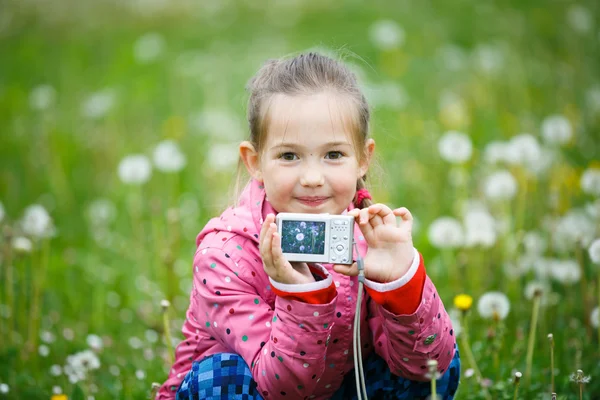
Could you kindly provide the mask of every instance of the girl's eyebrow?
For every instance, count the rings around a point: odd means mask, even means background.
[[[295,143],[290,143],[282,142],[284,143],[280,143],[272,148],[273,149],[286,148],[303,149],[306,147],[302,145]],[[326,148],[340,146],[351,146],[351,143],[342,141],[335,141],[333,142],[329,142],[322,145],[321,148]]]

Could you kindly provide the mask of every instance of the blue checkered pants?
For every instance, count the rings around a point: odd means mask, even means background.
[[[250,370],[241,356],[230,353],[220,353],[208,357],[201,361],[193,363],[191,371],[187,374],[179,388],[176,395],[176,400],[227,400],[231,399],[248,400],[263,400],[254,381]],[[416,399],[424,399],[428,397],[431,389],[430,382],[413,381],[393,375],[383,359],[374,352],[365,360],[364,368],[367,393],[369,400]],[[436,390],[440,398],[444,400],[452,400],[458,387],[460,374],[460,358],[458,348],[450,365],[444,375],[437,380]],[[357,400],[354,369],[346,374],[342,385],[333,395],[332,400]]]

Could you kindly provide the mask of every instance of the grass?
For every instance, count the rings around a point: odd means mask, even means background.
[[[143,2],[142,13],[110,2],[74,2],[66,0],[45,6],[4,2],[0,26],[0,200],[5,210],[0,247],[0,335],[0,381],[10,388],[1,398],[49,398],[55,385],[72,398],[145,398],[153,383],[165,380],[170,357],[163,341],[162,299],[169,299],[170,331],[177,340],[188,301],[195,235],[205,223],[227,205],[236,165],[219,166],[207,161],[216,144],[233,145],[245,137],[245,83],[266,59],[309,48],[342,49],[365,83],[401,85],[408,100],[404,107],[369,92],[374,107],[372,133],[377,143],[381,180],[373,176],[374,199],[396,206],[407,206],[419,222],[413,241],[425,257],[428,270],[448,310],[456,294],[467,293],[476,299],[493,289],[508,294],[512,309],[501,325],[481,318],[473,309],[467,320],[470,344],[482,376],[491,380],[490,395],[495,399],[512,398],[514,371],[530,371],[519,385],[519,398],[549,398],[551,381],[549,332],[554,334],[554,384],[559,399],[579,399],[579,386],[568,377],[579,369],[592,377],[583,390],[584,399],[600,392],[599,333],[589,325],[589,313],[599,303],[598,266],[591,263],[583,245],[562,251],[551,245],[543,256],[578,260],[583,278],[571,285],[548,280],[557,302],[540,306],[534,336],[529,337],[533,305],[524,296],[524,286],[536,276],[533,271],[511,280],[503,267],[523,254],[523,233],[536,230],[551,238],[544,221],[590,203],[594,199],[580,190],[579,179],[586,167],[598,166],[600,111],[589,100],[590,89],[598,85],[598,24],[581,33],[568,22],[577,3],[594,15],[600,15],[596,2],[384,2],[300,2],[277,6],[243,1],[222,2],[222,8],[172,3],[162,11],[158,2]],[[487,204],[493,216],[506,222],[507,229],[492,248],[436,249],[427,238],[428,226],[443,214],[458,217],[466,199],[482,199],[482,181],[493,169],[483,159],[486,144],[528,132],[540,138],[543,119],[555,113],[566,116],[575,130],[574,138],[557,149],[556,161],[546,174],[534,175],[517,166],[508,167],[520,186],[514,200]],[[188,159],[187,166],[176,175],[154,171],[150,181],[139,187],[124,185],[117,176],[119,160],[131,153],[151,154],[155,145],[166,138],[177,141]],[[18,221],[29,204],[41,204],[49,211],[58,232],[52,239],[34,240],[33,252],[18,253],[11,247],[11,237],[18,234]],[[64,365],[66,357],[88,348],[87,334],[99,334],[105,345],[98,355],[102,366],[76,385],[49,373],[52,365]],[[436,143],[444,132],[454,129],[468,133],[473,143],[473,157],[461,166],[452,166],[440,158]],[[394,19],[405,31],[405,43],[396,49],[379,50],[369,38],[369,28],[379,19]],[[147,64],[135,61],[135,41],[152,31],[164,39],[164,47],[157,59]],[[81,113],[91,94],[107,90],[114,95],[114,103],[102,117],[90,118]],[[87,209],[99,198],[113,203],[116,217],[103,224],[92,224]],[[44,83],[53,86],[56,95],[48,107],[38,111],[29,106],[32,91]],[[458,399],[483,398],[475,378],[463,377]],[[461,109],[442,106],[449,93],[460,98]],[[463,67],[453,69],[443,54],[456,54]],[[208,111],[218,122],[198,124],[198,117]],[[491,70],[482,69],[478,60],[492,53]],[[494,70],[493,54],[501,54],[503,62]],[[48,356],[39,355],[41,343],[50,349]],[[214,110],[225,111],[227,118],[215,118]],[[537,344],[527,355],[527,341]],[[463,356],[463,373],[470,367]]]

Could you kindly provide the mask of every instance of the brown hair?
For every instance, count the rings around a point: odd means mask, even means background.
[[[259,70],[255,76],[249,80],[246,89],[250,94],[248,102],[247,112],[250,134],[249,140],[260,155],[270,121],[269,110],[272,97],[277,94],[293,95],[308,95],[328,90],[335,94],[342,95],[355,110],[351,115],[350,128],[353,134],[356,153],[360,160],[366,156],[363,149],[369,134],[370,110],[365,97],[359,87],[354,73],[340,61],[316,52],[299,53],[295,57],[268,60]],[[238,170],[236,186],[236,193],[239,193],[243,164],[240,159]],[[366,175],[357,180],[356,190],[366,188]],[[357,207],[361,208],[371,204],[370,199],[364,199]]]

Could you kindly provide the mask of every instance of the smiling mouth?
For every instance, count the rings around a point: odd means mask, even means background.
[[[301,203],[305,205],[314,207],[320,205],[329,199],[329,197],[324,197],[321,196],[317,197],[298,197],[297,200]]]

